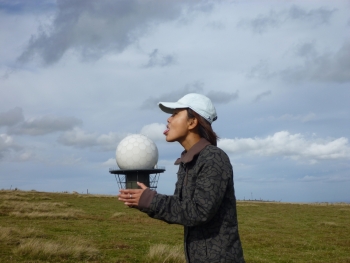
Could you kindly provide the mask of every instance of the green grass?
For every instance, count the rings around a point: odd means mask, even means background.
[[[112,196],[59,193],[12,191],[0,191],[0,262],[136,262],[184,262],[182,243],[183,243],[183,230],[182,226],[168,224],[151,218],[135,209],[128,208]],[[308,262],[327,263],[331,262],[350,263],[350,204],[300,204],[241,201],[238,205],[239,226],[246,262]]]

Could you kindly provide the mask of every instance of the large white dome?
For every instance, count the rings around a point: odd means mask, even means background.
[[[120,169],[153,169],[157,163],[158,159],[158,151],[157,147],[154,142],[147,137],[143,135],[139,134],[134,134],[128,136],[121,141],[118,146],[116,150],[116,161]]]

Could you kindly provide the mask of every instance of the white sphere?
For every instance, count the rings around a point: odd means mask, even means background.
[[[157,147],[154,142],[147,137],[143,135],[139,134],[134,134],[128,136],[121,141],[118,146],[116,150],[116,161],[120,169],[150,169],[154,168],[157,163],[158,159],[158,151]]]

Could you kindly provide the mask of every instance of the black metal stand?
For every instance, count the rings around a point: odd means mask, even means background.
[[[152,169],[127,169],[121,170],[113,168],[110,168],[109,171],[110,173],[115,175],[116,180],[118,184],[119,189],[140,189],[136,182],[140,182],[144,184],[151,189],[155,190],[157,188],[157,184],[159,179],[159,175],[165,171],[165,167],[158,167],[160,168]]]

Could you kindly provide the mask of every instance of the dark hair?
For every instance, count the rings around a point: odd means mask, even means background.
[[[201,138],[205,138],[208,141],[213,145],[217,146],[217,141],[219,138],[215,132],[214,132],[210,123],[197,113],[191,109],[189,108],[187,108],[187,114],[188,118],[196,118],[198,121],[198,131]]]

